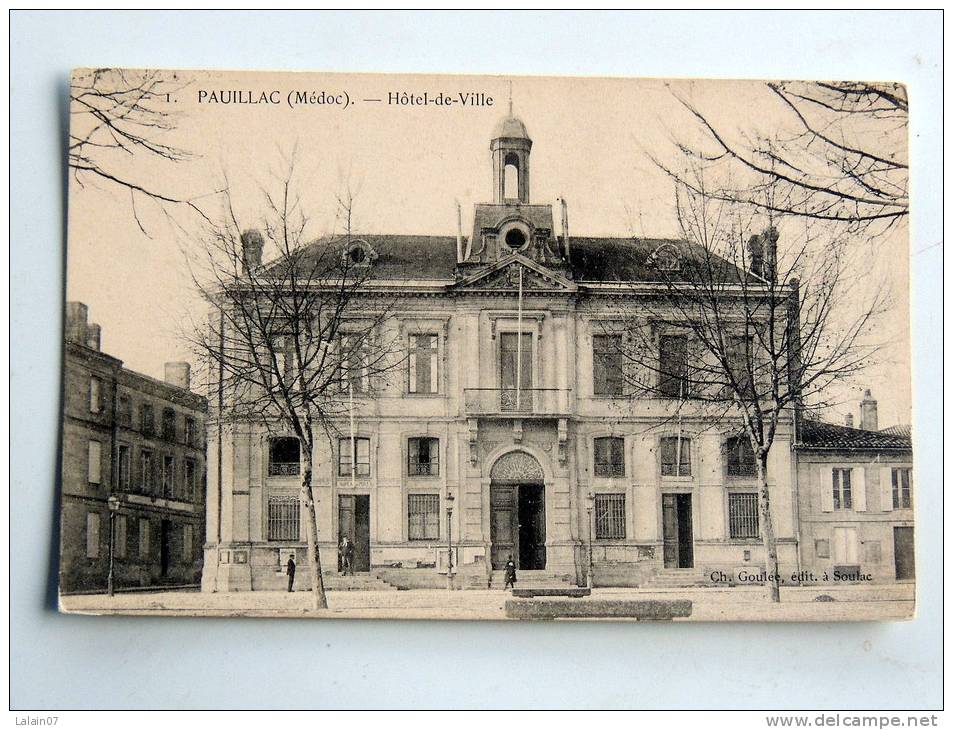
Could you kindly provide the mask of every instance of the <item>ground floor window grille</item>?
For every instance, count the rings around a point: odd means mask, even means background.
[[[760,537],[758,507],[758,495],[754,493],[729,493],[728,497],[729,517],[729,534],[731,539],[755,539]]]
[[[298,541],[300,529],[300,514],[299,499],[295,496],[270,496],[268,503],[268,541]]]
[[[594,501],[595,517],[595,539],[625,539],[625,494],[597,494]]]
[[[410,494],[408,498],[408,536],[410,540],[435,540],[439,538],[439,494]]]

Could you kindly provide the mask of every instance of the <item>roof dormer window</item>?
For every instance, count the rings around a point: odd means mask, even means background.
[[[649,258],[649,263],[653,265],[658,271],[678,271],[680,268],[680,257],[675,247],[670,244],[663,244],[656,248]]]
[[[344,253],[344,262],[347,267],[369,266],[377,257],[376,253],[367,241],[360,239],[350,242]]]

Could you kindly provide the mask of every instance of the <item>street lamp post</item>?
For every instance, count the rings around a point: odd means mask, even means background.
[[[586,498],[586,508],[588,520],[588,538],[587,561],[587,575],[586,580],[587,584],[587,588],[592,589],[593,570],[592,549],[592,534],[593,530],[592,523],[593,519],[594,497],[593,493],[589,492]]]
[[[448,490],[445,498],[447,515],[448,556],[447,563],[447,586],[448,590],[453,590],[453,564],[452,541],[452,514],[454,498],[453,494]]]
[[[107,505],[109,509],[109,555],[107,586],[107,590],[110,597],[114,596],[114,567],[115,545],[115,520],[121,506],[120,498],[114,494],[107,497]]]

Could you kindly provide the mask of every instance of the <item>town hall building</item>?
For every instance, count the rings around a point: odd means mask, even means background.
[[[566,206],[535,203],[531,196],[532,140],[523,122],[510,115],[498,123],[490,142],[493,177],[492,200],[476,205],[468,236],[360,235],[352,237],[353,257],[371,267],[370,284],[382,283],[401,301],[392,324],[405,352],[400,376],[380,383],[355,381],[352,423],[341,423],[341,436],[314,455],[319,541],[324,571],[337,574],[339,541],[346,534],[352,542],[355,579],[403,587],[445,586],[449,555],[458,586],[499,586],[499,570],[511,556],[521,575],[577,584],[641,586],[702,582],[715,570],[732,576],[764,567],[754,457],[738,438],[741,422],[711,417],[683,403],[676,418],[680,383],[660,377],[645,394],[633,395],[620,377],[606,322],[616,316],[619,297],[651,297],[658,287],[658,261],[678,262],[689,244],[677,240],[570,236]],[[260,424],[222,430],[210,417],[204,591],[281,589],[288,555],[298,553],[298,588],[307,590],[304,513],[299,503],[299,445],[293,437],[272,434]],[[782,417],[767,469],[781,572],[798,569],[793,414]],[[660,326],[655,341],[662,358],[686,357],[684,343]]]

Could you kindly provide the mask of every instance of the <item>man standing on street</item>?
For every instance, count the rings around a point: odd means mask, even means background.
[[[291,554],[287,562],[286,569],[288,577],[288,592],[292,592],[295,577],[296,565],[293,554]]]

